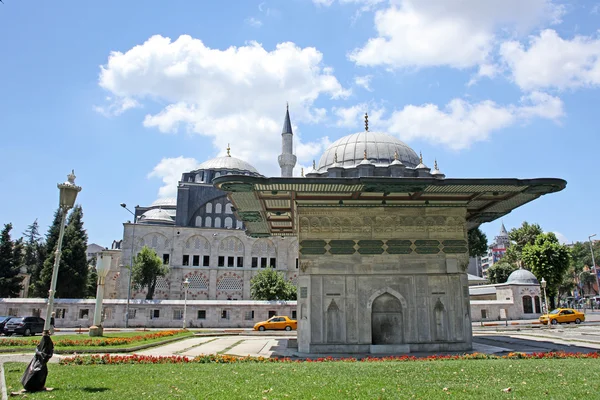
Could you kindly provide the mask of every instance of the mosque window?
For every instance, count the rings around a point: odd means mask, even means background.
[[[189,266],[189,255],[183,255],[182,265],[185,266]]]
[[[541,313],[540,298],[539,296],[535,296],[534,299],[535,309],[535,313]]]
[[[181,309],[174,309],[173,312],[173,319],[176,320],[182,320],[183,318],[183,310]]]
[[[195,178],[195,182],[202,182],[203,178],[202,180],[202,176],[199,172],[198,174],[196,174]]]
[[[162,259],[163,257],[163,264],[168,265],[170,260],[170,255],[168,253],[164,253]]]
[[[205,222],[204,226],[207,227],[211,227],[212,225],[212,221],[211,217],[207,217],[205,218]]]
[[[230,229],[232,228],[233,222],[232,218],[230,217],[226,217],[224,220],[224,227]]]
[[[206,310],[198,310],[197,313],[197,319],[206,319]]]
[[[210,262],[210,256],[206,255],[204,256],[203,257],[203,266],[209,266]]]
[[[208,282],[206,277],[200,274],[193,274],[188,277],[189,283],[189,289],[194,289],[199,290],[208,289]]]
[[[261,260],[261,268],[266,268],[267,266],[267,259],[266,257],[262,257]]]
[[[246,311],[245,314],[245,320],[253,320],[254,318],[254,311]]]
[[[216,203],[215,206],[215,213],[220,214],[222,213],[222,207],[221,203]]]
[[[225,257],[223,256],[219,256],[218,259],[218,267],[223,267],[225,263]]]
[[[228,259],[227,266],[230,267],[234,267],[235,259],[235,257],[229,256]]]
[[[292,310],[292,314],[291,318],[294,320],[298,319],[297,318],[297,312],[296,310]]]
[[[221,313],[221,319],[229,319],[229,311],[227,310],[222,310]]]
[[[202,225],[202,218],[201,216],[197,216],[195,220],[195,226],[197,227],[201,227]]]
[[[231,203],[227,203],[225,207],[225,213],[228,214],[232,214],[232,205]]]
[[[212,203],[207,203],[205,207],[206,213],[212,213]]]
[[[160,310],[158,309],[153,309],[155,310],[150,310],[150,319],[156,319],[160,318]]]
[[[272,318],[273,316],[277,315],[277,312],[274,310],[269,310],[268,313],[268,319]]]
[[[295,268],[298,269],[299,265],[299,261],[297,257],[295,260]]]
[[[522,301],[523,299],[523,311],[525,314],[529,314],[533,313],[533,303],[532,298],[533,297],[525,295],[527,296],[523,296]]]
[[[199,264],[200,256],[198,255],[194,255],[193,258],[193,264],[191,265],[195,266],[199,266]]]
[[[270,263],[269,267],[274,268],[276,268],[276,258],[270,258]]]
[[[243,257],[237,257],[237,267],[243,267]]]
[[[220,217],[216,217],[215,219],[214,226],[215,228],[219,228],[223,227],[221,225],[221,219]]]
[[[258,266],[258,257],[252,257],[251,263],[251,267],[253,268],[257,268]]]

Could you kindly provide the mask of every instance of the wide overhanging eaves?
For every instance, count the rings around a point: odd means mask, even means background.
[[[529,179],[452,179],[418,178],[367,177],[353,178],[299,178],[282,177],[269,178],[240,175],[228,175],[217,178],[212,181],[216,187],[226,192],[234,205],[237,217],[245,223],[247,234],[253,237],[282,236],[296,236],[295,215],[297,206],[310,207],[467,207],[467,228],[471,229],[504,216],[513,210],[545,194],[557,192],[566,188],[566,180],[551,178]]]

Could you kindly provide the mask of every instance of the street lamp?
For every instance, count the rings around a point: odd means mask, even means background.
[[[131,255],[130,262],[128,281],[128,287],[127,296],[126,309],[125,328],[129,328],[129,308],[131,295],[132,275],[132,270],[134,261],[135,249],[135,237],[136,217],[135,213],[128,209],[125,203],[122,203],[119,205],[133,215],[132,243]]]
[[[186,329],[187,309],[187,299],[189,283],[190,283],[188,278],[186,278],[183,283],[184,288],[185,292],[184,297],[184,302],[183,321],[183,329]]]
[[[75,177],[73,169],[71,173],[67,176],[68,180],[65,182],[57,185],[59,192],[59,209],[61,216],[59,234],[53,267],[48,299],[48,303],[46,313],[46,318],[44,322],[43,334],[39,344],[37,345],[35,355],[24,373],[21,382],[25,390],[33,392],[43,390],[46,382],[47,374],[46,364],[52,356],[54,347],[50,334],[53,306],[62,249],[66,218],[68,211],[74,206],[77,195],[81,188],[75,184]]]
[[[100,252],[97,259],[96,266],[97,274],[98,276],[96,301],[93,326],[89,330],[89,336],[103,336],[102,315],[102,304],[103,300],[105,279],[110,269],[112,258],[111,254],[104,254]]]
[[[66,182],[57,185],[60,194],[59,197],[59,206],[61,214],[61,220],[57,248],[55,252],[55,258],[52,273],[51,284],[49,292],[48,305],[46,313],[46,318],[44,324],[44,333],[49,332],[57,280],[58,273],[62,251],[62,245],[65,227],[66,216],[69,210],[74,206],[77,195],[81,190],[81,187],[75,185],[75,179],[74,170],[67,176],[68,180]]]
[[[543,290],[544,296],[544,302],[545,314],[548,314],[548,306],[546,294],[546,287],[547,283],[543,277],[540,283]]]
[[[588,236],[592,258],[593,270],[595,277],[598,290],[600,293],[600,279],[598,275],[598,270],[597,272],[594,256],[593,248],[592,237],[596,236],[596,234],[591,234],[593,235]]]

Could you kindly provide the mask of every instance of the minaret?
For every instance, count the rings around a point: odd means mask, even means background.
[[[278,160],[281,170],[281,177],[293,177],[293,169],[296,164],[297,158],[293,153],[293,135],[291,123],[289,113],[289,106],[286,106],[286,113],[282,133],[282,154],[278,156]]]

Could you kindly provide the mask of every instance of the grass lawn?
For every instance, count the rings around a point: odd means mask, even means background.
[[[441,399],[451,398],[468,399],[587,399],[597,398],[600,388],[600,359],[527,359],[503,360],[399,361],[300,363],[191,364],[113,365],[94,365],[82,366],[49,364],[49,376],[46,386],[56,388],[51,392],[27,394],[27,399],[161,399],[173,398],[184,399],[357,399],[394,399],[398,398]],[[22,363],[5,363],[8,391],[21,390],[20,378],[26,366]]]
[[[108,348],[113,349],[123,349],[137,346],[145,344],[157,343],[174,338],[182,338],[192,336],[194,332],[186,331],[177,331],[178,333],[174,335],[156,338],[150,338],[149,335],[160,331],[151,331],[139,332],[106,333],[103,337],[90,338],[88,334],[58,335],[52,336],[55,347],[55,351],[74,352],[79,352],[89,350],[96,351],[100,353],[105,352]],[[27,351],[32,353],[41,339],[40,335],[32,337],[4,337],[0,338],[0,353],[5,352]],[[99,342],[107,338],[130,338],[132,337],[140,337],[140,339],[128,343],[120,344],[111,344],[99,345]],[[60,341],[83,340],[87,340],[91,339],[96,345],[63,345]],[[8,344],[8,341],[15,342],[22,342],[22,345],[3,345],[3,342]]]

